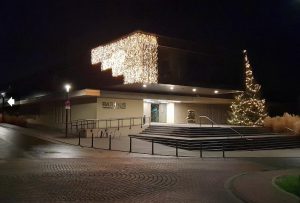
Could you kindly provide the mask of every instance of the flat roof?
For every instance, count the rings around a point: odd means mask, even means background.
[[[113,91],[104,90],[88,89],[79,90],[70,92],[69,97],[71,99],[95,98],[99,97],[102,98],[125,99],[134,99],[143,100],[146,102],[163,102],[186,103],[192,103],[213,104],[230,104],[233,100],[230,98],[210,97],[195,95],[187,95],[165,94],[161,94],[146,92],[135,92]],[[52,93],[30,97],[17,101],[16,101],[15,105],[20,105],[52,101],[61,101],[66,100],[66,95],[65,91],[60,93]],[[210,91],[213,89],[205,89],[205,91]],[[188,91],[192,91],[190,86]],[[176,86],[173,90],[180,87]],[[185,91],[185,89],[181,89],[180,91]],[[166,88],[170,88],[167,84]],[[224,90],[219,90],[223,93]],[[170,91],[170,89],[167,90]]]
[[[174,85],[172,84],[125,84],[121,85],[110,86],[108,90],[117,91],[131,92],[146,93],[170,94],[179,95],[198,96],[222,97],[228,97],[228,95],[236,94],[237,93],[242,92],[239,90],[227,89],[209,88],[193,86]]]

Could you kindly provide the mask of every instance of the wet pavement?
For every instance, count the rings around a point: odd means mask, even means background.
[[[249,173],[249,174],[277,169],[296,168],[300,167],[300,158],[203,158],[182,158],[132,154],[124,152],[116,152],[86,148],[53,142],[47,139],[40,139],[36,136],[43,137],[40,131],[0,125],[0,202],[69,202],[73,201],[84,202],[240,202],[238,198],[247,199],[242,196],[233,195],[227,181],[238,174]],[[235,179],[235,186],[242,183]],[[279,193],[275,195],[283,195]]]
[[[76,158],[84,156],[84,153],[79,149],[75,147],[67,145],[58,144],[48,141],[44,139],[40,139],[34,136],[29,136],[17,131],[13,129],[2,127],[0,125],[0,159],[8,159],[25,158],[29,159],[36,158]]]

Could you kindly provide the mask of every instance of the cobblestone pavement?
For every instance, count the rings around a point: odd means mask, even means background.
[[[124,152],[108,151],[61,144],[39,139],[38,136],[39,132],[27,129],[0,127],[0,202],[106,202],[231,202],[239,202],[230,192],[228,180],[240,173],[254,174],[260,171],[290,168],[300,168],[300,158],[203,158],[186,158],[164,157],[136,154],[131,154]],[[238,189],[245,186],[239,178],[230,184]],[[244,191],[232,190],[240,194]],[[248,200],[246,196],[238,197]]]
[[[108,202],[236,202],[225,189],[224,184],[228,178],[243,171],[256,171],[262,169],[262,165],[257,165],[246,161],[236,160],[221,160],[212,159],[202,160],[167,158],[104,158],[96,159],[90,158],[80,159],[51,159],[41,160],[23,159],[4,161],[0,162],[0,202],[14,202],[18,201],[27,202],[47,202],[68,201],[97,202],[101,201]]]

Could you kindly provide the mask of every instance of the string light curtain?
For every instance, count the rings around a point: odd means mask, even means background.
[[[124,84],[131,84],[136,83],[149,84],[158,82],[158,62],[157,54],[158,46],[157,37],[153,35],[147,34],[140,32],[136,32],[115,42],[102,46],[100,46],[91,50],[91,64],[97,64],[101,63],[101,70],[112,69],[112,76],[116,77],[123,75],[124,79]]]

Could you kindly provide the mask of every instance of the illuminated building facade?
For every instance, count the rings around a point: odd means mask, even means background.
[[[71,105],[70,116],[71,120],[86,119],[115,119],[133,117],[148,117],[152,122],[167,123],[187,123],[188,110],[194,110],[198,123],[198,116],[207,116],[220,124],[225,124],[228,117],[227,113],[235,95],[241,89],[242,59],[241,55],[236,55],[229,53],[221,54],[217,52],[203,52],[192,43],[180,40],[173,43],[172,39],[153,34],[137,31],[108,43],[96,47],[91,50],[91,69],[98,72],[102,71],[109,72],[112,77],[123,78],[120,82],[113,85],[102,86],[88,85],[91,79],[91,75],[80,75],[82,81],[86,81],[86,86],[71,90],[70,95]],[[43,97],[20,100],[17,104],[24,105],[23,109],[30,108],[30,104],[35,100],[36,111],[27,110],[35,122],[46,123],[52,126],[60,126],[64,121],[64,94],[53,96],[51,93]],[[227,71],[234,66],[237,71]],[[78,86],[74,78],[74,83]],[[100,82],[95,79],[95,83]]]

